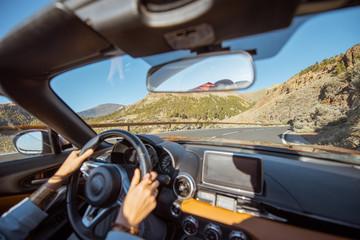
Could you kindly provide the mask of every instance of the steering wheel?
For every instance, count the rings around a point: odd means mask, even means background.
[[[111,227],[111,224],[115,219],[130,186],[130,181],[124,168],[120,165],[102,162],[86,161],[77,172],[74,173],[70,179],[67,191],[67,207],[68,217],[76,234],[82,239],[86,240],[95,239],[104,239],[108,231]],[[91,139],[88,143],[84,145],[79,155],[83,154],[88,148],[96,149],[105,139],[115,137],[121,137],[127,140],[135,149],[139,158],[141,178],[151,170],[151,163],[149,155],[146,148],[140,139],[135,135],[127,131],[118,129],[119,130],[111,130],[103,132]],[[85,181],[85,201],[89,204],[84,214],[79,214],[79,207],[77,195],[80,176],[81,172]]]

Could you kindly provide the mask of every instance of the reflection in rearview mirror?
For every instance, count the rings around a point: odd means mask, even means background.
[[[168,63],[153,67],[148,73],[147,82],[147,87],[150,92],[185,92],[208,91],[221,91],[243,89],[248,88],[254,81],[255,77],[255,73],[253,61],[250,55],[245,52],[222,52],[218,53],[203,54],[193,57],[182,59]]]

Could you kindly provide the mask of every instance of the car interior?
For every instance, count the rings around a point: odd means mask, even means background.
[[[256,0],[121,0],[59,0],[51,3],[24,21],[5,36],[0,42],[0,93],[34,116],[48,127],[41,134],[45,151],[12,155],[0,155],[0,209],[3,213],[38,188],[53,174],[73,149],[95,148],[95,152],[59,191],[48,210],[49,216],[30,235],[27,239],[104,239],[110,229],[128,189],[135,168],[139,167],[142,175],[155,170],[159,175],[160,186],[156,209],[143,221],[140,227],[141,236],[146,239],[354,239],[360,238],[360,156],[358,151],[333,148],[310,147],[306,148],[244,144],[232,140],[213,142],[203,139],[190,140],[176,136],[159,136],[152,134],[135,134],[119,128],[97,133],[55,93],[50,84],[53,78],[67,71],[106,59],[127,54],[134,58],[141,58],[153,67],[183,58],[204,54],[212,56],[220,52],[244,52],[255,60],[270,58],[278,53],[286,42],[300,26],[319,14],[360,6],[360,0]],[[94,170],[106,179],[102,195],[98,196],[94,189]]]

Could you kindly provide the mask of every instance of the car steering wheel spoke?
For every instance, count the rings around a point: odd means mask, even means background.
[[[105,164],[103,163],[92,161],[86,161],[81,165],[80,170],[84,179],[87,180],[89,178],[91,171],[100,166],[102,166]]]
[[[114,208],[118,207],[118,204],[115,204],[111,207],[107,208],[103,208],[95,207],[91,205],[88,206],[82,218],[82,224],[86,227],[91,229],[95,227],[98,223],[109,215],[114,209]]]

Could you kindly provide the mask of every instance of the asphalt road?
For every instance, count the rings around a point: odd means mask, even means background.
[[[238,128],[229,128],[207,129],[186,130],[178,131],[174,131],[156,134],[157,135],[179,135],[193,137],[219,138],[252,141],[259,141],[275,143],[283,143],[282,138],[286,138],[286,141],[298,144],[307,144],[309,143],[296,142],[291,140],[291,135],[286,134],[291,127],[240,127]],[[11,153],[9,154],[0,154],[0,162],[3,162],[11,160],[15,160],[23,158],[23,155],[16,153]]]
[[[156,135],[179,135],[193,137],[221,138],[251,141],[259,141],[275,143],[282,143],[282,135],[290,129],[290,127],[242,127],[238,128],[229,128],[207,129],[186,130],[180,131],[174,131],[162,133]]]

